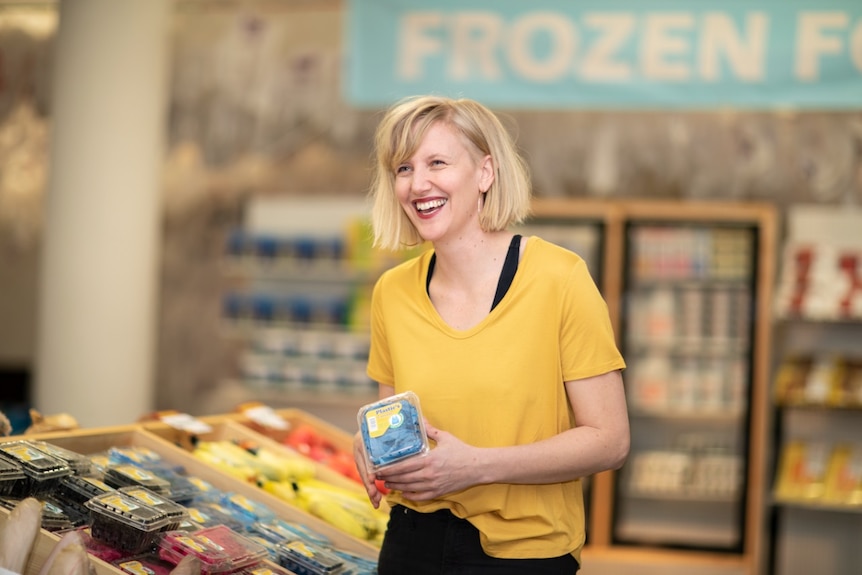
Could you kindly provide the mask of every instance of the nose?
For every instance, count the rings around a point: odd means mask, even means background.
[[[418,193],[426,192],[432,188],[429,171],[421,167],[417,167],[412,171],[411,184],[411,191]]]

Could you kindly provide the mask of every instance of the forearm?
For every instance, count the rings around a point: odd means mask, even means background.
[[[476,448],[474,464],[478,483],[542,484],[567,481],[612,469],[619,469],[629,452],[629,437],[627,428],[613,431],[580,426],[550,438],[532,444],[495,448]]]

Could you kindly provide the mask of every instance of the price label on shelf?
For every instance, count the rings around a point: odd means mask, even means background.
[[[266,428],[282,431],[289,429],[290,425],[286,420],[279,415],[269,406],[255,403],[247,406],[241,406],[238,410],[254,422]]]
[[[200,420],[188,414],[172,411],[167,412],[162,412],[158,414],[158,419],[176,429],[185,431],[192,434],[205,434],[212,431],[212,427]]]

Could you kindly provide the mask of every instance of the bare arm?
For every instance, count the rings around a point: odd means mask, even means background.
[[[566,390],[575,415],[576,427],[544,440],[525,445],[495,448],[480,448],[466,444],[448,433],[427,424],[428,436],[436,442],[435,448],[424,457],[408,459],[380,472],[378,476],[386,481],[387,487],[403,491],[406,497],[416,500],[426,500],[476,485],[492,483],[539,484],[565,481],[620,467],[628,455],[630,440],[624,389],[620,372],[614,371],[602,375],[566,383]]]

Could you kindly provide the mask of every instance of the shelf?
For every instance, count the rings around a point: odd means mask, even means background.
[[[815,501],[807,501],[784,498],[774,497],[772,505],[788,508],[795,508],[808,510],[854,514],[862,515],[862,502],[857,504],[826,503]]]
[[[742,409],[719,410],[697,409],[688,410],[676,409],[655,409],[629,408],[629,416],[633,418],[645,418],[674,420],[683,422],[688,421],[719,423],[725,422],[729,424],[735,424],[746,415]]]
[[[846,317],[809,317],[797,315],[777,315],[775,319],[779,324],[808,324],[830,326],[849,326],[862,328],[862,316]]]
[[[684,490],[677,492],[655,492],[630,489],[625,492],[627,497],[647,500],[651,500],[675,503],[690,503],[719,504],[738,503],[741,497],[740,493],[733,493],[717,495],[694,491],[688,491]]]
[[[698,288],[707,291],[712,291],[716,288],[720,288],[749,289],[750,278],[705,276],[699,277],[688,277],[682,276],[678,278],[671,277],[663,278],[651,278],[639,277],[631,281],[630,286],[636,289],[649,289],[659,287],[671,287],[677,289]]]
[[[316,260],[285,259],[269,261],[257,259],[255,260],[225,260],[222,264],[222,272],[225,277],[258,281],[300,282],[307,283],[335,283],[344,284],[363,283],[372,281],[380,273],[360,268],[346,260]]]
[[[856,499],[858,456],[853,456],[862,436],[862,379],[859,365],[862,321],[858,288],[858,256],[862,254],[859,213],[842,206],[799,206],[792,207],[787,213],[786,234],[781,250],[781,272],[777,275],[773,311],[774,363],[771,384],[771,413],[774,423],[772,488],[769,492],[770,531],[773,547],[769,573],[776,575],[802,575],[815,572],[846,575],[859,573],[859,529],[862,519],[862,506],[841,503]]]
[[[798,403],[776,402],[775,406],[779,409],[784,410],[822,411],[827,412],[845,413],[858,412],[862,415],[862,404],[858,405],[831,405],[819,403]]]
[[[664,353],[670,356],[700,357],[707,358],[723,358],[748,355],[747,347],[751,344],[745,340],[722,340],[700,341],[696,342],[676,339],[668,340],[653,339],[649,340],[639,338],[628,340],[629,354],[646,355],[657,352]]]
[[[634,540],[659,546],[666,545],[674,545],[694,547],[701,549],[720,548],[732,548],[739,544],[739,538],[734,529],[721,529],[707,525],[695,526],[689,525],[683,526],[651,520],[639,523],[632,522],[627,525],[620,525],[617,532],[618,537],[623,540]]]
[[[317,389],[311,389],[306,386],[294,389],[255,386],[245,385],[241,381],[231,380],[231,385],[238,386],[246,390],[260,401],[275,408],[290,407],[297,405],[313,405],[329,407],[360,406],[378,400],[377,389],[331,389],[324,387]]]

